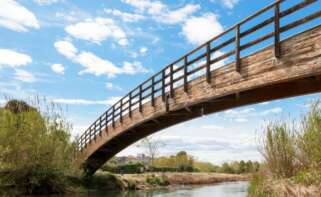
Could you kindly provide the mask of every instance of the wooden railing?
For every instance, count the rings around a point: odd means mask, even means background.
[[[149,102],[154,106],[156,97],[161,96],[163,101],[166,105],[166,111],[169,111],[168,104],[168,97],[175,98],[174,89],[179,86],[183,86],[185,92],[188,92],[188,83],[197,78],[205,75],[208,83],[211,83],[211,73],[215,64],[229,58],[233,58],[235,63],[235,71],[240,72],[242,68],[241,61],[241,53],[242,51],[274,37],[273,41],[275,52],[275,58],[281,58],[280,43],[280,35],[298,26],[318,18],[321,16],[321,12],[320,7],[312,13],[283,26],[280,26],[280,20],[298,11],[306,8],[313,3],[320,3],[319,0],[304,0],[280,12],[280,6],[286,2],[292,2],[292,0],[279,0],[258,11],[253,15],[226,30],[167,66],[134,89],[112,106],[97,119],[81,136],[78,141],[78,146],[79,150],[83,150],[89,143],[104,132],[108,132],[108,126],[115,127],[115,122],[119,120],[122,123],[124,115],[128,115],[131,119],[133,110],[138,109],[142,113],[144,103]],[[269,25],[272,25],[274,30],[258,37],[244,44],[241,44],[241,39]],[[244,24],[257,18],[268,11],[272,11],[273,15],[248,29],[241,31]],[[219,44],[214,44],[214,40],[215,42],[234,31],[235,33],[232,38],[223,41]],[[232,45],[233,49],[222,54],[222,49]],[[215,57],[216,52],[220,52],[219,56]]]

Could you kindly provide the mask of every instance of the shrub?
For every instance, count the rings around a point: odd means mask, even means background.
[[[321,114],[321,110],[319,102],[314,102],[316,103],[312,103],[311,108],[308,114],[303,117],[303,119],[301,123],[301,131],[298,135],[297,144],[298,144],[299,154],[299,158],[304,167],[305,168],[316,167],[321,166]]]
[[[248,196],[251,197],[271,197],[271,195],[270,191],[268,191],[265,181],[268,178],[263,175],[265,174],[260,173],[256,173],[252,175],[252,178],[250,182],[250,186],[248,188]]]
[[[154,185],[165,186],[169,185],[169,181],[167,177],[165,175],[159,176],[155,176],[153,173],[152,175],[148,175],[146,178],[146,182],[149,184]]]
[[[263,140],[263,146],[262,153],[269,168],[273,175],[280,177],[290,177],[294,175],[295,171],[295,159],[296,161],[295,152],[295,137],[293,131],[289,129],[285,123],[275,122],[274,123],[270,123],[267,127],[265,132],[265,136]]]
[[[294,182],[297,183],[309,186],[309,185],[320,184],[321,182],[321,173],[313,170],[314,171],[301,171],[296,174],[293,178]]]
[[[63,183],[63,175],[73,172],[73,158],[76,145],[71,142],[70,135],[70,125],[64,121],[62,117],[57,111],[54,105],[47,106],[48,111],[44,112],[39,108],[32,107],[21,101],[12,100],[8,102],[4,108],[0,110],[0,172],[2,172],[7,176],[0,176],[0,185],[8,185],[18,190],[23,194],[54,193],[61,193],[65,191],[66,187]]]
[[[144,172],[145,167],[144,164],[137,162],[139,163],[130,163],[122,165],[117,166],[114,168],[114,172],[116,173],[127,174],[138,174]]]

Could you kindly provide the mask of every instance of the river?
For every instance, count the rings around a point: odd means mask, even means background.
[[[248,182],[244,181],[239,182],[229,182],[221,183],[213,185],[199,186],[182,186],[166,190],[141,191],[120,192],[96,193],[91,193],[72,196],[75,197],[217,197],[246,197],[247,195]]]

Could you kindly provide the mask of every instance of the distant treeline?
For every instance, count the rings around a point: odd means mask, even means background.
[[[214,172],[225,173],[238,174],[256,172],[259,170],[260,166],[259,162],[245,161],[237,161],[229,163],[225,163],[221,165],[213,165],[212,163],[206,162],[197,161],[185,151],[182,151],[174,155],[167,157],[163,156],[155,159],[152,163],[148,162],[129,162],[125,164],[121,164],[117,163],[115,159],[113,159],[106,163],[101,169],[104,171],[108,171],[113,173],[128,174],[136,173],[153,172]]]

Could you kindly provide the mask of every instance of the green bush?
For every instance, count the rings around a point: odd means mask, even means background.
[[[268,166],[273,175],[280,177],[290,177],[294,175],[295,171],[295,163],[296,159],[295,150],[295,136],[293,131],[289,128],[287,124],[278,122],[274,122],[269,124],[266,129],[265,133],[265,137],[263,140],[263,155]]]
[[[163,175],[161,176],[155,176],[153,173],[152,175],[148,175],[146,178],[146,182],[149,184],[154,185],[165,186],[169,185],[169,182],[167,177]]]
[[[88,188],[95,190],[103,191],[118,190],[122,190],[126,189],[126,184],[119,178],[115,175],[107,173],[103,173],[105,174],[96,174],[84,180],[85,182],[85,186]]]
[[[321,110],[319,102],[314,102],[316,103],[312,103],[311,108],[308,114],[304,116],[302,121],[301,124],[301,132],[299,132],[297,141],[298,147],[300,151],[300,155],[298,157],[305,168],[308,168],[313,167],[311,168],[317,167],[321,168],[321,114]]]
[[[309,185],[320,184],[321,182],[321,172],[317,171],[300,171],[291,179],[293,179],[295,183],[301,184],[309,186]]]
[[[0,109],[0,171],[6,176],[0,176],[0,185],[5,185],[14,188],[22,194],[61,193],[67,190],[66,185],[63,184],[64,180],[63,175],[74,172],[73,165],[73,158],[75,150],[75,144],[71,143],[70,134],[70,125],[62,119],[59,113],[56,113],[53,105],[47,106],[48,111],[44,112],[39,108],[32,107],[21,101],[12,100],[8,102],[4,108]]]
[[[131,163],[115,166],[114,168],[110,168],[111,172],[121,174],[136,174],[143,173],[145,171],[145,167],[144,164],[137,162],[139,163]]]
[[[266,183],[265,182],[266,178],[263,174],[259,173],[256,173],[252,175],[252,179],[251,179],[249,188],[248,189],[248,196],[251,197],[270,197],[272,196],[270,192],[267,189]]]

